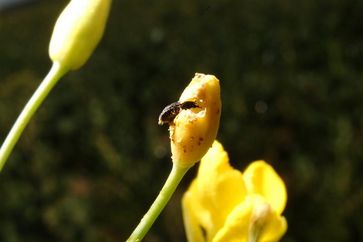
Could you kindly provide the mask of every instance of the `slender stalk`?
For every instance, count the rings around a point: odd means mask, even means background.
[[[12,127],[0,149],[0,171],[1,171],[6,161],[10,155],[14,147],[21,135],[26,126],[31,119],[33,115],[57,82],[67,71],[67,70],[57,63],[54,63],[49,72],[27,103],[20,114]]]
[[[174,163],[171,172],[159,194],[153,203],[148,211],[144,216],[127,241],[128,242],[140,242],[144,237],[151,227],[154,222],[166,205],[183,177],[190,167],[179,167],[176,165]]]

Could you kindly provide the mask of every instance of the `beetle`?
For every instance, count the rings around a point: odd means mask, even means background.
[[[165,124],[169,124],[170,125],[174,120],[177,115],[183,110],[185,110],[193,108],[198,108],[199,106],[193,101],[186,101],[182,103],[178,102],[176,102],[172,103],[165,107],[159,116],[158,124],[161,125]]]

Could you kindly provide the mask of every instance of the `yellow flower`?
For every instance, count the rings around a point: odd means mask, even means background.
[[[102,37],[111,4],[111,0],[71,0],[59,17],[55,25],[49,47],[49,54],[52,61],[72,70],[80,68],[88,59]]]
[[[287,198],[285,185],[282,180],[277,174],[272,167],[263,161],[255,161],[242,173],[230,166],[227,153],[224,150],[221,144],[215,141],[207,153],[202,159],[198,172],[197,178],[193,181],[188,191],[184,194],[182,202],[183,210],[183,215],[187,236],[189,242],[271,242],[278,241],[286,231],[287,225],[285,218],[281,214],[285,207]]]
[[[220,88],[219,81],[215,76],[196,73],[195,76],[183,92],[179,100],[179,103],[194,102],[196,107],[182,109],[177,115],[169,127],[171,143],[172,159],[174,163],[181,167],[189,167],[193,165],[201,159],[211,146],[216,137],[219,126],[221,111]]]

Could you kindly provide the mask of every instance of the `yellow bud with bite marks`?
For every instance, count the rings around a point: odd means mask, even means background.
[[[172,157],[173,162],[182,167],[192,166],[201,159],[211,146],[215,140],[219,126],[221,111],[220,86],[219,81],[215,76],[196,73],[193,79],[183,92],[178,102],[181,106],[180,110],[173,120],[173,121],[169,123]],[[183,105],[189,107],[183,109]]]

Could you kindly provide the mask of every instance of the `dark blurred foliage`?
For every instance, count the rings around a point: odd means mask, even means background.
[[[164,106],[176,100],[195,72],[213,73],[221,80],[223,109],[219,138],[225,146],[235,167],[242,169],[252,160],[264,159],[273,164],[288,186],[289,200],[285,213],[290,228],[282,241],[363,241],[363,235],[363,117],[363,0],[303,0],[293,1],[283,0],[231,1],[225,0],[197,1],[193,0],[179,1],[135,1],[114,0],[108,26],[103,40],[88,63],[80,70],[70,73],[59,82],[24,133],[0,176],[0,241],[12,242],[73,241],[122,241],[126,239],[158,193],[171,168],[167,127],[157,126],[157,116]],[[25,103],[51,66],[47,53],[48,43],[54,22],[67,1],[44,1],[35,4],[0,12],[0,137],[2,141]],[[144,241],[185,241],[180,208],[180,199],[196,171],[193,167]]]

